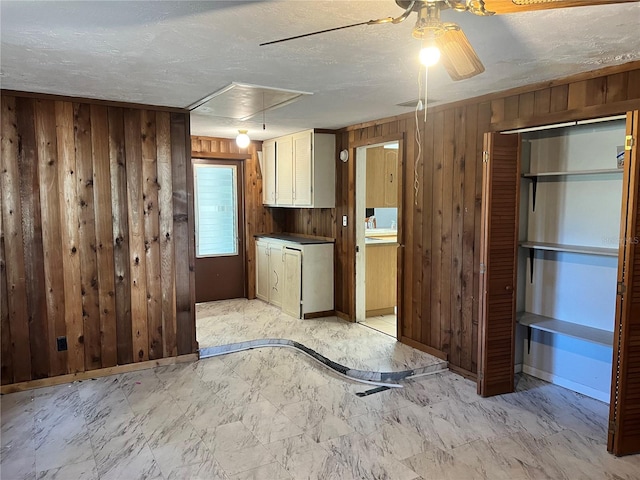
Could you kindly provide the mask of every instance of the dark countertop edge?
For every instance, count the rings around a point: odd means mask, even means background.
[[[298,235],[294,234],[284,233],[262,233],[253,235],[256,238],[271,238],[271,239],[287,241],[300,244],[322,244],[335,243],[335,239],[324,237],[311,237]]]

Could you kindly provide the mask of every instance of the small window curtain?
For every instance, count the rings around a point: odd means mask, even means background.
[[[238,255],[237,180],[236,166],[194,164],[195,188],[196,232],[196,257],[225,256]]]

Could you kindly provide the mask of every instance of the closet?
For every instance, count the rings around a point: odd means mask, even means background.
[[[637,204],[640,191],[640,173],[635,145],[638,129],[638,111],[621,118],[588,120],[516,133],[487,133],[484,146],[481,239],[479,338],[479,394],[486,396],[513,392],[515,369],[611,403],[609,450],[618,455],[640,451],[640,247],[640,212]]]

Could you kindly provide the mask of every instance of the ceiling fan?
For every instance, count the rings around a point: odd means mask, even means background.
[[[414,38],[422,40],[423,46],[420,55],[421,61],[429,67],[441,60],[450,77],[455,81],[467,79],[484,72],[484,66],[462,30],[457,24],[442,22],[440,16],[442,10],[450,9],[460,12],[470,12],[477,15],[485,16],[547,9],[635,2],[639,0],[396,0],[396,4],[405,10],[399,17],[388,17],[322,30],[263,43],[259,46],[269,45],[333,31],[364,25],[374,25],[387,23],[398,24],[407,19],[413,12],[417,12],[417,20],[412,32]]]

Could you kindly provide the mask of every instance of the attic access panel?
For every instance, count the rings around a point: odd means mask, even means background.
[[[229,85],[207,96],[186,108],[193,112],[210,116],[222,117],[244,121],[260,113],[284,106],[297,100],[304,95],[312,95],[312,93],[292,90],[274,88],[234,82]]]

